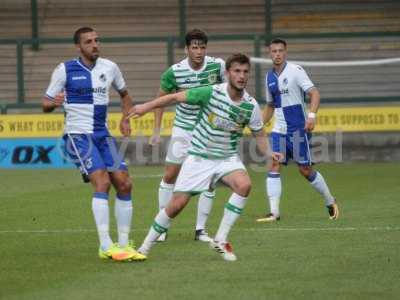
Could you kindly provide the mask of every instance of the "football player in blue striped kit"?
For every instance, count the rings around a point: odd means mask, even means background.
[[[58,107],[63,106],[65,114],[64,140],[66,153],[75,163],[80,170],[89,180],[93,186],[92,209],[100,242],[99,257],[103,259],[126,260],[143,260],[147,258],[135,250],[129,240],[132,216],[131,181],[126,164],[117,149],[115,140],[110,134],[107,127],[107,109],[109,102],[109,94],[111,85],[120,95],[123,116],[120,125],[121,132],[125,137],[131,134],[130,123],[124,118],[132,105],[132,99],[128,93],[126,85],[120,69],[114,62],[100,57],[98,34],[91,27],[82,27],[74,33],[74,43],[80,57],[59,64],[53,72],[50,83],[42,102],[43,112],[50,112]],[[109,191],[112,184],[116,190],[115,213],[118,230],[118,243],[113,243],[109,233]],[[60,98],[60,93],[64,93],[64,97]]]
[[[292,159],[297,163],[299,171],[309,182],[314,189],[322,195],[329,214],[329,219],[338,219],[339,211],[336,200],[332,195],[324,178],[319,172],[313,169],[310,150],[310,143],[311,133],[315,126],[316,115],[320,104],[320,93],[309,78],[304,69],[300,66],[286,61],[287,57],[287,42],[281,39],[274,39],[267,45],[273,64],[273,69],[266,73],[266,100],[267,104],[263,114],[264,123],[270,122],[272,116],[276,117],[270,137],[273,157],[280,157],[279,161],[274,159],[269,169],[266,181],[266,187],[270,208],[270,212],[265,217],[257,219],[258,222],[272,222],[280,220],[280,211],[279,207],[282,190],[280,171],[281,164],[287,164],[288,160]],[[304,101],[305,93],[310,97],[310,104],[309,111],[307,114]]]

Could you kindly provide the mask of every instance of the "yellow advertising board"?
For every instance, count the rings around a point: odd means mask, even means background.
[[[350,132],[400,131],[400,106],[386,107],[372,107],[359,107],[321,108],[318,113],[317,122],[315,132],[333,132],[337,131]],[[62,135],[64,123],[64,118],[63,114],[26,114],[14,115],[0,115],[0,138],[52,137],[58,137]],[[138,119],[131,120],[132,130],[134,136],[151,136],[154,123],[154,114],[150,113]],[[108,127],[112,135],[116,136],[120,136],[119,127],[119,122],[121,117],[121,113],[109,113],[108,118]],[[162,135],[167,136],[171,134],[171,130],[175,114],[172,112],[164,112]],[[268,133],[271,129],[271,124],[267,124],[265,128]]]

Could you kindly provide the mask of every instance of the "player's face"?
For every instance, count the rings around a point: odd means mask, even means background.
[[[206,54],[207,46],[205,43],[199,40],[192,40],[190,45],[186,47],[186,53],[188,57],[191,64],[197,67],[198,66],[199,67],[203,65]]]
[[[275,44],[271,44],[269,48],[269,53],[273,62],[273,64],[278,66],[284,63],[285,63],[287,56],[287,50],[285,46],[283,44],[279,43],[273,43]]]
[[[241,64],[237,62],[234,62],[230,67],[230,69],[226,71],[226,75],[228,79],[230,86],[238,91],[243,91],[246,87],[249,78],[250,70],[250,66],[247,64]]]
[[[99,39],[97,33],[93,31],[94,32],[89,32],[81,34],[80,38],[80,42],[77,46],[82,56],[88,60],[92,62],[95,62],[99,56]]]

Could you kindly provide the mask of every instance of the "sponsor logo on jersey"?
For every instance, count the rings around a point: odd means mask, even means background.
[[[236,123],[230,120],[224,119],[220,117],[213,113],[211,113],[208,118],[208,120],[212,127],[217,129],[221,129],[225,131],[231,131],[229,132],[236,131],[240,131],[241,129],[241,127]]]
[[[80,95],[84,95],[92,93],[102,94],[106,94],[107,90],[106,87],[97,87],[95,88],[81,88],[71,89],[73,94],[74,93]]]
[[[106,82],[107,79],[105,74],[103,72],[99,77],[100,81],[105,82]]]
[[[86,80],[87,78],[87,77],[83,75],[81,76],[76,76],[72,77],[72,80]]]
[[[285,88],[287,89],[284,89],[280,90],[280,94],[289,94],[289,89]]]

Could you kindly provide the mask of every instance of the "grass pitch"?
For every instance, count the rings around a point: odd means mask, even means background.
[[[399,164],[338,164],[317,166],[329,184],[340,205],[341,215],[339,220],[330,222],[321,198],[299,174],[293,165],[283,170],[283,197],[281,201],[282,220],[275,224],[258,224],[254,220],[266,212],[265,187],[265,172],[250,171],[253,182],[253,190],[243,214],[236,224],[230,236],[238,262],[225,262],[205,244],[193,240],[197,200],[193,199],[186,209],[173,222],[167,243],[155,245],[146,263],[120,263],[99,260],[97,256],[97,237],[91,211],[91,187],[82,183],[76,170],[48,170],[44,171],[0,170],[0,241],[2,258],[0,264],[0,299],[256,299],[400,299],[400,261]],[[135,181],[133,235],[136,245],[140,245],[158,209],[157,193],[162,167],[141,167],[130,169]],[[207,229],[212,235],[216,232],[229,191],[225,188],[219,188]],[[112,236],[116,236],[114,223]]]

